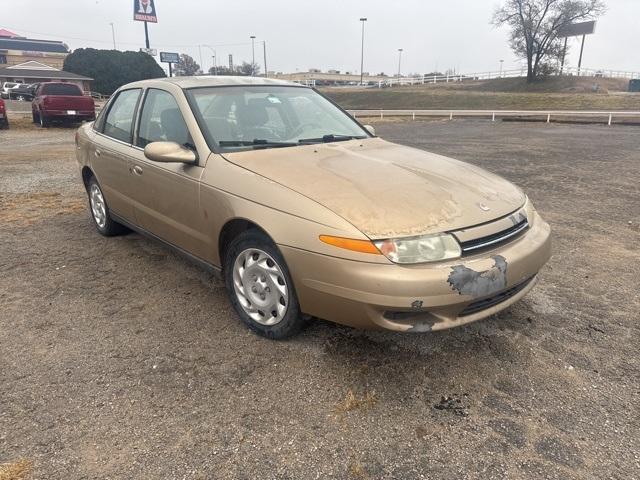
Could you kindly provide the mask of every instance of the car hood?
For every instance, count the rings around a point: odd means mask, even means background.
[[[289,188],[319,203],[342,217],[372,239],[399,237],[457,230],[487,222],[508,215],[522,206],[526,197],[520,189],[504,179],[472,165],[428,152],[391,143],[378,138],[293,147],[225,153],[224,157],[231,162]],[[275,206],[285,210],[287,206]]]

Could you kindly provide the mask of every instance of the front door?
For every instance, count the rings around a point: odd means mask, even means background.
[[[134,207],[137,224],[146,230],[177,247],[199,257],[205,257],[209,242],[203,232],[204,221],[199,204],[199,181],[204,169],[198,165],[153,162],[145,157],[143,148],[154,141],[171,141],[193,149],[191,136],[183,116],[175,99],[171,93],[160,89],[148,89],[143,102],[136,139],[136,146],[132,154],[131,168],[135,191]]]

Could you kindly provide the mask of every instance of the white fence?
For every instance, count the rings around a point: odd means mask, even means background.
[[[484,80],[500,78],[507,78],[524,77],[527,73],[526,68],[519,69],[462,74],[425,75],[406,77],[396,77],[378,82],[376,86],[379,88],[385,87],[443,83],[471,81],[478,80]],[[565,67],[563,70],[563,76],[575,76],[609,78],[636,79],[640,79],[640,72],[619,71],[615,70],[593,69],[569,67]]]
[[[420,117],[429,118],[448,118],[452,120],[456,118],[468,118],[473,117],[490,118],[494,121],[500,118],[539,118],[549,123],[553,119],[602,119],[603,123],[610,125],[616,120],[633,118],[640,121],[640,111],[548,111],[526,110],[521,111],[513,110],[389,110],[379,109],[369,110],[349,110],[350,114],[357,118],[362,117],[383,119],[390,117],[410,117],[414,120]]]

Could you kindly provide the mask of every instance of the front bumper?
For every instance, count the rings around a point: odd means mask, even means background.
[[[527,294],[537,282],[537,274],[551,256],[550,227],[535,213],[530,229],[521,237],[487,252],[446,262],[408,266],[357,262],[313,253],[280,245],[293,279],[302,311],[307,314],[358,328],[379,329],[407,332],[435,331],[455,327],[485,318],[511,305]]]

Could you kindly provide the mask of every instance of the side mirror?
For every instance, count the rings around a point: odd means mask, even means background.
[[[177,143],[173,142],[157,141],[159,142],[153,142],[145,146],[144,151],[145,157],[155,162],[170,163],[179,163],[192,164],[196,162],[197,158],[196,153],[189,149]]]
[[[375,128],[373,126],[369,125],[364,125],[364,127],[372,136],[376,136]]]

